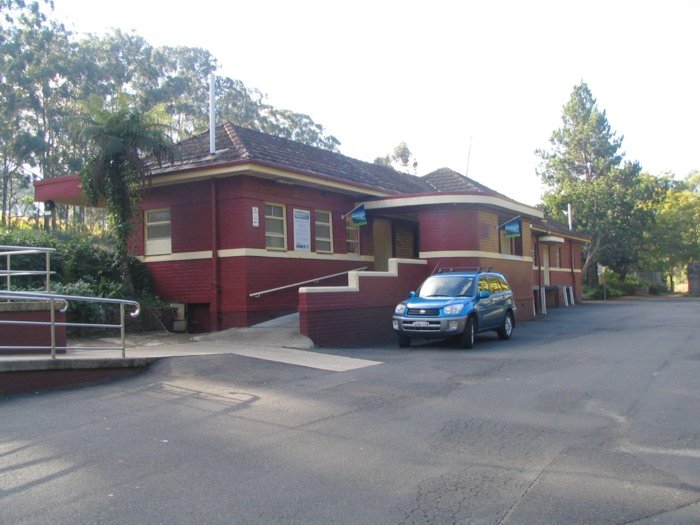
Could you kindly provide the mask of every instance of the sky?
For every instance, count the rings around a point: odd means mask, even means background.
[[[54,16],[76,32],[102,34],[112,27],[135,32],[154,45],[205,47],[218,59],[218,74],[243,81],[247,87],[260,89],[274,106],[307,114],[341,142],[341,153],[367,162],[390,153],[397,144],[405,142],[418,162],[419,176],[446,166],[525,204],[537,205],[544,190],[535,172],[539,162],[534,150],[548,147],[552,132],[561,126],[562,109],[576,84],[586,82],[617,135],[624,137],[622,148],[627,160],[639,162],[648,174],[671,172],[681,178],[700,166],[700,102],[700,40],[696,37],[700,18],[700,3],[694,0],[474,1],[355,0],[351,2],[324,0],[200,0],[196,2],[149,0],[111,2],[79,0],[55,0]]]

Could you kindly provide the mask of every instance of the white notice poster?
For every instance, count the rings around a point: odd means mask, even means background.
[[[310,252],[311,250],[310,210],[300,210],[294,209],[294,241],[295,251],[301,251]]]

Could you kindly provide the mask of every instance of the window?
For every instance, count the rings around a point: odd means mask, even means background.
[[[515,237],[507,237],[506,232],[503,228],[499,230],[500,238],[500,254],[514,254],[515,250]]]
[[[358,226],[347,225],[346,229],[347,253],[360,254],[360,231]]]
[[[561,267],[562,255],[562,251],[561,247],[558,247],[556,252],[555,255],[555,265],[556,269]]]
[[[315,210],[315,235],[316,251],[318,252],[333,253],[332,230],[332,216],[331,212]]]
[[[286,224],[285,207],[279,204],[265,203],[265,228],[266,248],[272,250],[286,250]]]
[[[506,255],[514,255],[523,256],[522,226],[522,222],[503,216],[499,216],[498,218],[500,226],[498,230],[499,234],[499,253]],[[520,233],[514,236],[508,236],[506,228],[507,225],[514,225],[518,226]]]
[[[487,277],[483,276],[479,278],[478,285],[478,293],[480,293],[484,291],[489,291],[489,286]]]
[[[169,209],[163,209],[159,210],[145,211],[145,255],[160,255],[172,253],[171,220],[171,213]]]
[[[507,283],[502,277],[498,276],[491,276],[489,279],[490,283],[490,287],[491,293],[497,293],[506,292],[510,289]]]

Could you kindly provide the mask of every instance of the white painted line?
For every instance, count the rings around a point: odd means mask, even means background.
[[[301,366],[323,370],[342,372],[362,368],[379,364],[383,364],[382,362],[306,351],[286,348],[260,347],[245,347],[239,348],[232,346],[228,348],[228,353],[265,360]]]

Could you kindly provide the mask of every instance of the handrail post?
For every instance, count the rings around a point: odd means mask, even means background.
[[[52,297],[50,300],[50,318],[51,324],[50,328],[51,330],[51,355],[52,359],[56,359],[56,340],[55,327],[56,329],[55,320],[55,299]]]
[[[6,259],[6,266],[7,270],[6,283],[6,287],[8,292],[11,291],[11,254],[7,252]]]
[[[50,293],[50,266],[51,268],[50,261],[50,252],[46,251],[48,252],[45,252],[46,262],[46,293]]]
[[[121,340],[122,354],[122,358],[125,358],[125,331],[126,333],[125,326],[125,307],[124,303],[120,303],[120,309],[121,331]]]

